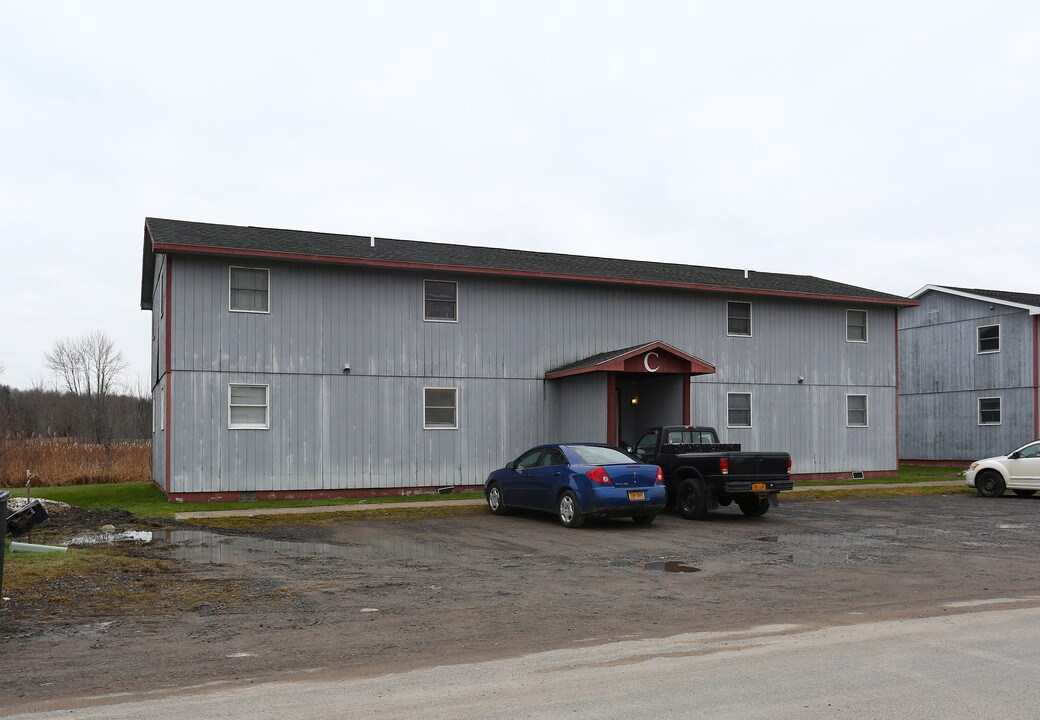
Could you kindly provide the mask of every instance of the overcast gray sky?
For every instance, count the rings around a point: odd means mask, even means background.
[[[59,338],[105,329],[147,379],[150,336],[148,313],[138,308],[143,217],[151,216],[810,274],[905,296],[929,282],[1040,293],[1040,3],[1032,2],[564,2],[195,3],[0,2],[0,361],[8,367],[0,382],[24,387],[43,374],[43,353]]]

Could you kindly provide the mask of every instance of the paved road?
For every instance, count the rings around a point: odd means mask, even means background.
[[[851,718],[899,718],[905,720],[968,718],[1035,719],[1040,702],[1040,685],[1032,679],[1040,662],[1040,606],[1040,597],[953,603],[942,617],[866,624],[799,632],[792,626],[761,627],[738,633],[694,634],[583,647],[491,662],[448,666],[359,680],[320,680],[218,688],[147,700],[15,717],[48,718],[174,719],[211,717],[286,720],[324,719],[334,717],[451,719],[584,718],[607,719],[711,717],[716,720]]]

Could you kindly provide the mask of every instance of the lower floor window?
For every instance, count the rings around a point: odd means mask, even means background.
[[[229,384],[229,429],[269,429],[269,386],[263,385]]]
[[[991,397],[989,398],[979,398],[978,403],[978,425],[1001,425],[1001,397]]]
[[[457,388],[440,388],[428,387],[423,389],[424,397],[424,429],[458,429],[457,406]]]
[[[727,427],[752,427],[752,398],[751,393],[732,392],[727,394],[728,412],[728,416]]]
[[[868,427],[867,395],[853,395],[847,395],[847,427]]]

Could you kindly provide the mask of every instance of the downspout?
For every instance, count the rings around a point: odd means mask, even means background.
[[[172,263],[172,256],[168,254],[165,261],[166,280],[165,287],[165,379],[165,430],[164,434],[165,450],[165,485],[167,497],[170,493],[171,481],[170,473],[171,465],[171,435],[172,431],[171,416],[172,379],[171,367],[172,309],[171,303],[172,295],[172,281],[171,277]]]
[[[1040,438],[1040,314],[1034,315],[1033,340],[1033,378],[1034,400],[1034,422],[1033,439]]]
[[[899,413],[899,360],[898,315],[899,309],[894,310],[895,358],[895,440],[896,458],[895,469],[897,472],[899,468],[900,452]]]

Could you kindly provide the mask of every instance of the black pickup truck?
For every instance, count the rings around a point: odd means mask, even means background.
[[[686,519],[703,519],[709,511],[735,502],[745,515],[758,517],[765,514],[771,506],[777,506],[777,492],[794,489],[790,476],[791,462],[789,454],[781,452],[741,452],[740,444],[720,444],[715,428],[695,426],[664,426],[647,429],[632,451],[641,462],[660,465],[665,476],[669,505],[677,507]]]

